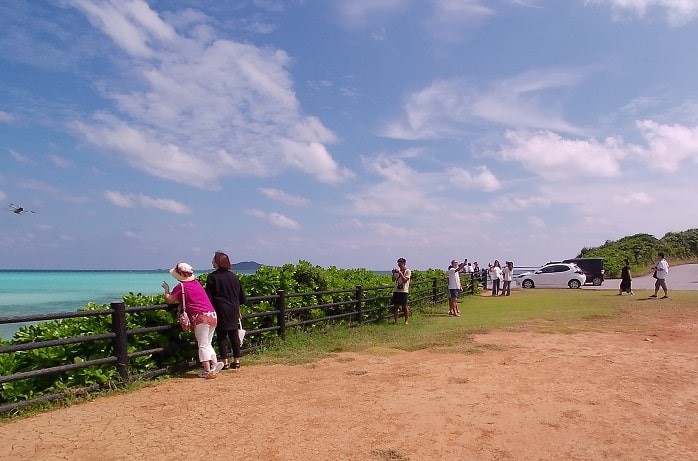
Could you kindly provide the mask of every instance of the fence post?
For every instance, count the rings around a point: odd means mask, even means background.
[[[127,334],[125,311],[125,304],[122,302],[111,302],[112,316],[112,330],[115,335],[113,342],[114,354],[117,359],[116,368],[122,381],[127,382],[129,379],[128,365],[129,361],[128,354]]]
[[[361,324],[363,320],[362,309],[362,303],[363,293],[362,286],[357,284],[355,293],[357,314],[357,321],[360,325]]]
[[[438,301],[438,279],[433,279],[432,284],[432,300],[435,305]]]
[[[279,328],[278,333],[281,338],[284,339],[286,338],[286,325],[285,314],[286,304],[285,300],[286,298],[284,290],[277,290],[277,305],[276,307],[278,312],[277,317],[277,323]]]

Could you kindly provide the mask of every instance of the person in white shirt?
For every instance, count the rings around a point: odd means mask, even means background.
[[[502,271],[501,266],[498,260],[495,260],[493,264],[489,269],[489,276],[492,281],[492,296],[497,296],[499,293],[500,284],[500,280],[502,277]]]
[[[467,290],[472,294],[474,293],[475,281],[475,272],[473,266],[468,262],[466,266],[465,266],[463,270],[466,274],[467,278],[467,283],[468,285]]]
[[[458,298],[461,294],[462,288],[460,277],[460,272],[466,264],[467,258],[464,262],[459,264],[456,260],[452,260],[447,271],[449,298],[449,315],[460,317],[460,312],[458,308]]]
[[[511,292],[511,284],[513,276],[513,262],[507,261],[504,268],[502,270],[502,274],[503,286],[501,291],[500,296],[510,296]]]
[[[663,252],[659,252],[658,255],[660,258],[660,260],[655,267],[655,278],[656,278],[654,294],[649,297],[656,298],[660,287],[663,289],[664,295],[662,299],[668,298],[668,289],[666,283],[666,279],[668,275],[669,271],[669,267],[668,263],[665,258],[665,254]]]

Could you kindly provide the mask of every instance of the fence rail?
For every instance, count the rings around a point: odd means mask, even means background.
[[[164,304],[148,306],[126,307],[123,302],[111,303],[110,309],[87,310],[6,317],[0,317],[0,324],[17,324],[72,319],[97,318],[104,322],[104,331],[74,337],[37,340],[0,346],[0,359],[13,355],[24,358],[24,364],[12,373],[0,376],[0,413],[7,413],[35,404],[96,391],[106,386],[159,376],[188,369],[198,364],[192,337],[182,332],[176,322],[175,307]],[[248,297],[247,307],[268,308],[244,315],[243,320],[247,330],[244,353],[248,353],[264,345],[266,340],[273,337],[285,338],[290,328],[311,328],[317,324],[341,323],[351,327],[391,318],[390,301],[392,286],[365,288],[357,286],[353,289],[289,294],[281,290],[272,295]],[[65,359],[50,366],[38,367],[26,356],[42,349],[96,346],[99,356],[70,363]],[[447,296],[445,280],[412,281],[409,300],[412,310],[445,301]],[[60,377],[68,379],[76,373],[82,372],[99,366],[109,378],[108,382],[84,382],[80,387],[56,390],[56,385]],[[6,386],[23,381],[37,386],[24,398],[6,396]],[[138,314],[154,316],[167,311],[169,321],[164,324],[131,326]],[[137,338],[146,338],[149,347],[137,349]],[[474,289],[473,280],[464,280],[465,292]],[[314,305],[308,301],[313,299],[320,302]],[[324,302],[324,298],[332,298],[333,302]],[[43,391],[37,387],[42,379]]]

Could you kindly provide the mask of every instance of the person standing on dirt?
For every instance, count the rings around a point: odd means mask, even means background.
[[[168,282],[163,281],[161,286],[164,290],[164,299],[167,304],[180,304],[180,308],[189,316],[197,343],[199,360],[202,367],[198,376],[202,378],[212,379],[216,377],[223,367],[223,363],[218,361],[212,345],[212,341],[217,323],[217,315],[203,287],[194,275],[193,266],[181,261],[168,272],[179,282],[171,291]]]
[[[216,334],[219,351],[224,370],[231,368],[236,369],[240,368],[241,347],[238,330],[241,326],[241,313],[240,306],[246,302],[245,293],[238,277],[231,269],[231,264],[228,255],[221,251],[216,251],[211,264],[215,270],[207,276],[205,288],[206,292],[216,312],[218,320],[216,328]],[[232,364],[227,363],[229,354],[228,339],[232,345],[233,353],[233,360]]]
[[[629,264],[629,260],[627,258],[623,260],[624,265],[621,270],[621,280],[619,288],[619,292],[618,295],[621,296],[623,292],[627,292],[631,295],[634,295],[631,286],[632,281]]]
[[[660,258],[660,260],[655,267],[655,271],[654,276],[656,278],[654,294],[649,296],[652,298],[656,298],[660,287],[663,289],[664,295],[662,299],[668,298],[668,289],[666,283],[666,279],[668,276],[669,271],[669,267],[668,263],[665,258],[665,254],[663,252],[659,252],[658,255]]]
[[[407,326],[410,312],[408,301],[409,285],[411,277],[411,271],[406,268],[406,262],[405,258],[399,258],[397,261],[398,267],[392,270],[392,278],[395,283],[392,298],[394,323],[396,323],[399,316],[400,307],[402,307],[404,314],[404,322]]]

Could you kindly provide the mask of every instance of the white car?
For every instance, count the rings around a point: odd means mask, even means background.
[[[575,289],[580,288],[586,282],[586,275],[576,264],[570,263],[551,263],[531,272],[526,272],[519,275],[514,278],[518,286],[523,288],[546,287],[567,287]]]

